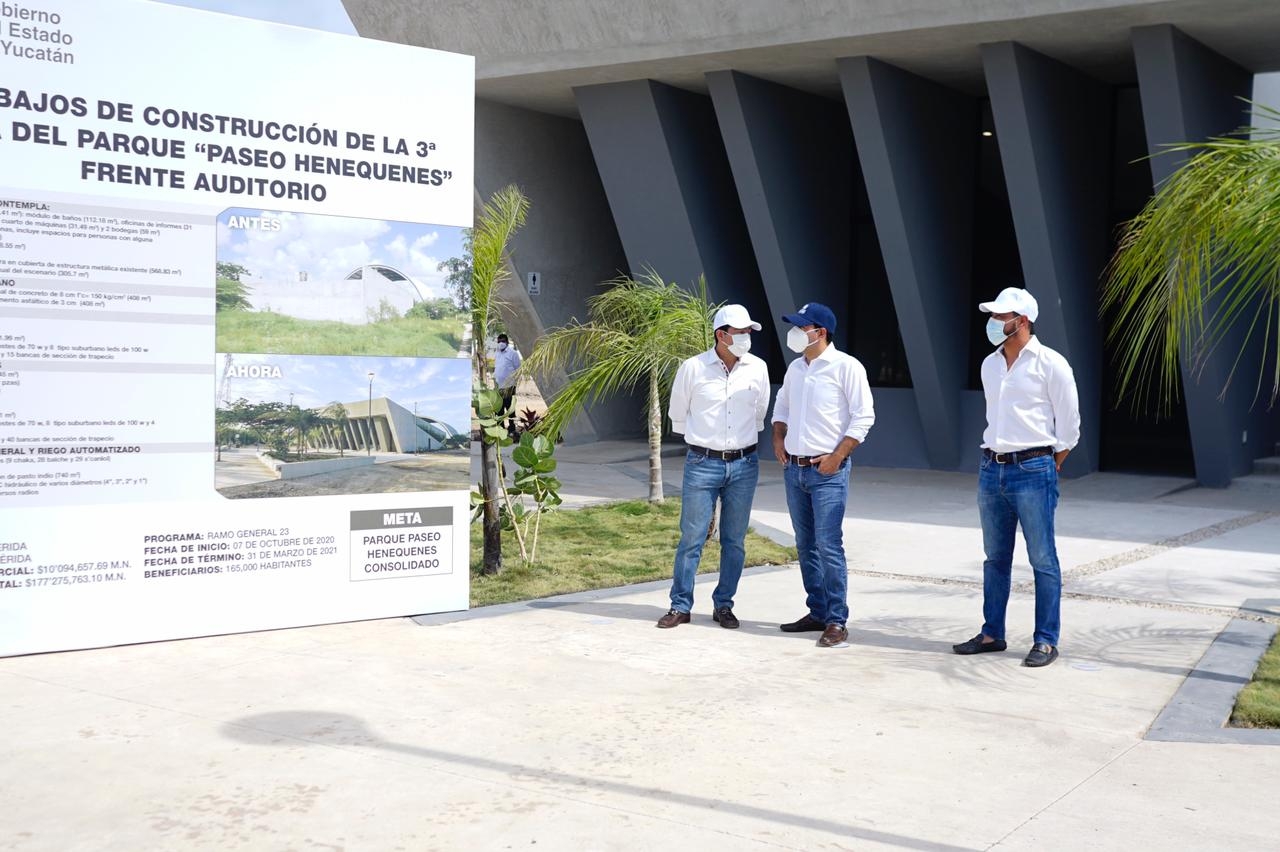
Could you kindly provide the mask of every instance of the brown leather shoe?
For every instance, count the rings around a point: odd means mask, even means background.
[[[672,628],[681,624],[689,623],[691,619],[690,613],[677,611],[678,610],[671,609],[657,621],[656,626],[663,629]]]
[[[833,647],[848,640],[848,632],[846,626],[839,624],[827,624],[822,635],[817,642],[818,647]]]

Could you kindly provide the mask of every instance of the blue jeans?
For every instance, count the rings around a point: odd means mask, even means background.
[[[713,607],[731,607],[745,561],[744,541],[759,473],[759,461],[756,453],[728,462],[689,451],[686,456],[682,485],[682,499],[680,525],[681,539],[675,555],[671,593],[671,608],[681,612],[692,612],[695,577],[717,498],[721,504],[719,531],[720,546],[719,581],[712,595]]]
[[[984,543],[984,617],[983,634],[994,639],[1005,639],[1005,619],[1011,584],[1012,562],[1016,527],[1021,526],[1034,574],[1035,590],[1035,625],[1034,642],[1056,646],[1059,638],[1060,621],[1061,573],[1054,538],[1054,515],[1059,496],[1056,466],[1052,456],[1042,456],[1019,463],[1000,464],[984,457],[980,470],[978,496]]]
[[[815,465],[802,467],[790,462],[785,467],[785,482],[788,506],[796,540],[802,579],[807,595],[807,603],[810,615],[825,624],[846,624],[849,612],[847,602],[847,565],[843,544],[843,522],[848,490],[850,461],[846,458],[834,474],[824,477]]]

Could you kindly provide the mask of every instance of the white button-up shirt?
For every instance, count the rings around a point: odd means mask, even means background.
[[[731,371],[713,349],[683,361],[673,382],[668,414],[675,432],[683,434],[688,444],[718,451],[741,449],[757,443],[759,433],[763,428],[771,391],[766,365],[762,359],[748,353],[738,359]]]
[[[514,375],[522,363],[522,355],[509,343],[505,350],[495,350],[494,361],[494,378],[498,388],[506,388],[511,387],[515,384]]]
[[[865,368],[856,358],[830,345],[809,363],[803,355],[790,362],[774,407],[773,422],[787,424],[784,446],[788,455],[799,456],[823,455],[834,451],[845,436],[863,443],[875,419],[873,400]]]
[[[1064,357],[1032,337],[1019,353],[1012,366],[1008,368],[1002,346],[982,361],[981,375],[986,403],[987,428],[984,432],[982,447],[1001,453],[1050,446],[1057,452],[1074,448],[1080,438],[1080,419],[1077,389],[1072,369]]]

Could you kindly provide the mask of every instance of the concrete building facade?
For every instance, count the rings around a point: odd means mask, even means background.
[[[416,414],[388,398],[383,397],[343,403],[347,416],[341,424],[325,428],[322,435],[315,436],[318,446],[336,448],[358,452],[408,453],[431,452],[468,446],[471,435],[437,419]]]
[[[1008,285],[1027,286],[1041,303],[1037,335],[1072,361],[1081,393],[1084,437],[1066,471],[1142,470],[1193,475],[1204,484],[1225,485],[1275,449],[1280,413],[1254,401],[1252,383],[1237,382],[1219,399],[1233,359],[1226,351],[1194,376],[1184,364],[1180,404],[1160,419],[1116,398],[1116,375],[1096,292],[1122,223],[1134,215],[1181,160],[1164,147],[1224,134],[1247,124],[1255,74],[1280,69],[1280,4],[1238,0],[850,0],[661,0],[639,5],[570,0],[344,0],[360,34],[477,56],[476,197],[512,182],[532,199],[532,221],[514,244],[515,282],[539,272],[539,293],[514,292],[508,326],[527,351],[544,329],[583,314],[585,300],[611,277],[652,267],[668,279],[688,283],[705,274],[715,299],[743,302],[767,326],[755,345],[779,382],[787,359],[779,316],[806,301],[825,301],[838,315],[837,343],[865,363],[875,391],[879,424],[858,456],[864,464],[971,469],[984,423],[978,363],[989,351],[975,306]],[[639,429],[634,400],[594,407],[577,427],[578,439],[633,434]]]

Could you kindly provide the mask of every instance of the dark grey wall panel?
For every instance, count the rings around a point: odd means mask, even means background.
[[[852,457],[854,465],[927,469],[934,467],[927,453],[916,396],[911,388],[874,388],[873,393],[876,415],[876,423],[868,435],[866,444],[859,447]]]
[[[1149,150],[1156,156],[1150,161],[1157,186],[1188,159],[1187,154],[1160,153],[1164,146],[1226,134],[1248,122],[1247,105],[1238,100],[1252,93],[1252,74],[1169,25],[1134,29],[1133,43]],[[1218,399],[1245,334],[1243,322],[1208,360],[1202,372],[1190,369],[1189,359],[1184,358],[1182,372],[1197,479],[1204,485],[1227,486],[1231,478],[1250,472],[1253,458],[1273,453],[1276,436],[1275,412],[1265,412],[1265,401],[1252,406],[1253,382],[1234,381],[1223,400]],[[1263,355],[1259,344],[1246,357],[1246,363],[1257,364]]]
[[[776,379],[780,379],[785,365],[776,341],[775,330],[710,98],[646,80],[575,88],[575,96],[632,274],[636,276],[650,266],[667,279],[689,284],[705,273],[713,300],[743,303],[764,327],[759,354],[768,361]]]
[[[769,305],[775,318],[809,301],[821,301],[834,309],[842,330],[847,332],[849,302],[851,177],[853,165],[853,141],[846,114],[840,104],[801,91],[731,71],[720,71],[707,74],[709,89]],[[785,346],[786,323],[778,323],[778,348]]]
[[[514,238],[510,253],[518,277],[501,294],[510,307],[503,320],[525,355],[545,329],[585,315],[585,300],[598,291],[600,282],[614,277],[627,265],[581,122],[485,101],[476,100],[475,189],[482,200],[512,182],[520,187],[531,203],[527,224]],[[566,430],[566,441],[579,442],[637,430],[636,403],[630,400],[617,400],[594,406]],[[541,295],[530,297],[524,292],[523,277],[530,270],[542,274]],[[549,394],[557,389],[553,383],[541,390]]]
[[[974,305],[967,304],[971,259],[977,108],[971,98],[877,60],[859,57],[838,60],[840,77],[907,356],[928,459],[933,467],[952,469],[959,465],[959,394],[965,383],[969,324],[976,321]]]
[[[1070,67],[1013,42],[982,46],[983,62],[1027,290],[1037,298],[1041,311],[1035,325],[1038,338],[1067,357],[1076,375],[1082,423],[1081,441],[1069,459],[1067,473],[1083,473],[1098,469],[1102,378],[1101,339],[1097,314],[1098,281],[1107,261],[1109,200],[1108,181],[1112,111],[1110,89]]]
[[[962,454],[959,469],[966,471],[976,471],[980,465],[982,437],[986,428],[986,404],[984,392],[967,390],[961,393],[961,432]]]

